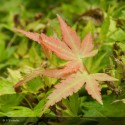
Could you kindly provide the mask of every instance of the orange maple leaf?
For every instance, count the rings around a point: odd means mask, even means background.
[[[82,62],[82,59],[85,58],[93,56],[99,51],[97,50],[93,50],[94,47],[92,38],[91,33],[87,34],[81,43],[79,37],[74,30],[69,27],[62,19],[59,15],[58,20],[61,28],[62,36],[63,41],[59,39],[51,36],[47,36],[43,33],[39,34],[30,32],[28,32],[21,30],[15,30],[23,34],[33,40],[37,42],[46,48],[46,51],[51,51],[55,53],[58,57],[67,61],[69,62],[61,69],[55,68],[57,69],[37,70],[40,72],[32,72],[35,74],[28,76],[24,77],[24,79],[16,84],[15,87],[17,87],[31,79],[41,74],[47,76],[56,78],[60,78],[62,79],[59,84],[55,85],[55,88],[52,93],[48,96],[48,100],[43,111],[44,111],[48,108],[64,98],[65,98],[71,95],[76,92],[84,85],[88,93],[95,99],[100,103],[102,104],[101,91],[100,93],[101,89],[99,86],[99,81],[114,81],[118,80],[104,73],[98,73],[92,74],[88,73],[88,72],[85,66]]]
[[[55,69],[48,71],[48,70],[44,72],[46,75],[51,76],[51,75],[57,78],[62,77],[68,74],[73,73],[79,70],[82,71],[84,70],[84,66],[82,62],[82,58],[94,56],[98,51],[96,50],[93,51],[93,47],[94,47],[91,34],[90,33],[84,38],[82,44],[79,37],[74,30],[73,30],[64,22],[60,16],[58,16],[58,18],[60,25],[62,33],[63,41],[60,40],[60,39],[52,37],[52,36],[49,37],[42,33],[42,34],[35,33],[31,32],[27,32],[22,30],[15,30],[23,34],[33,40],[37,42],[42,45],[46,53],[48,53],[51,51],[52,51],[60,58],[68,61],[68,63],[64,68],[64,69],[59,70],[59,74],[55,72],[55,76],[53,73],[54,73]],[[72,66],[69,66],[70,65]]]

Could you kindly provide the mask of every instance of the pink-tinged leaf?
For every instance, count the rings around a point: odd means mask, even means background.
[[[66,74],[66,72],[64,72],[64,69],[48,69],[44,71],[43,74],[45,76],[47,76],[53,78],[61,78],[65,76]]]
[[[64,99],[69,96],[70,96],[74,93],[76,93],[79,89],[80,91],[80,89],[85,83],[84,79],[82,75],[83,74],[78,73],[76,74],[70,75],[66,80],[62,80],[61,83],[57,84],[55,87],[55,88],[52,93],[48,96],[48,100],[43,111],[43,112],[48,108],[58,102],[64,98]]]
[[[32,32],[27,32],[23,30],[16,29],[14,30],[20,33],[33,40],[39,43],[39,45],[40,43],[41,45],[40,40],[39,38],[40,34]]]
[[[48,100],[43,111],[43,113],[46,109],[55,104],[59,101],[62,100],[62,99],[72,95],[75,91],[76,93],[85,83],[85,89],[87,90],[88,94],[89,94],[101,104],[103,104],[101,94],[101,89],[97,80],[96,77],[97,75],[97,79],[99,75],[100,77],[100,73],[95,74],[95,77],[94,74],[89,74],[85,71],[81,73],[79,72],[73,74],[68,76],[64,81],[63,79],[59,85],[58,83],[55,87],[55,90],[48,96]],[[116,80],[116,79],[102,73],[103,75],[102,74],[103,78],[105,75],[107,81],[108,78],[109,81]]]
[[[101,90],[99,86],[98,82],[90,77],[89,76],[86,80],[86,82],[85,87],[88,93],[101,104],[103,104],[101,96],[101,91],[100,93]]]
[[[65,78],[73,73],[77,72],[79,68],[80,71],[81,62],[77,61],[72,61],[70,62],[65,66],[61,69],[48,69],[44,70],[40,68],[34,69],[36,70],[30,71],[32,72],[28,74],[21,80],[16,84],[15,83],[14,88],[16,88],[29,81],[41,75],[42,75],[54,78],[60,78],[64,79]]]
[[[49,49],[54,52],[55,52],[56,55],[62,59],[69,60],[74,60],[75,58],[75,57],[71,51],[69,47],[68,49],[68,47],[65,43],[61,42],[58,38],[50,37],[47,36],[43,34],[41,34],[41,43],[43,44]]]
[[[90,33],[86,35],[82,42],[80,51],[81,55],[87,55],[85,54],[93,50],[94,47],[92,38],[91,33]]]
[[[85,87],[88,93],[101,104],[104,104],[102,103],[101,92],[100,93],[101,89],[100,89],[98,81],[117,81],[117,79],[110,76],[104,73],[102,73],[88,74],[84,73],[84,77],[86,78],[86,83]]]
[[[80,38],[79,37],[74,30],[69,27],[62,19],[59,15],[58,18],[60,25],[62,33],[62,36],[65,43],[70,47],[73,52],[73,53],[78,54],[80,49]]]
[[[102,81],[118,81],[118,79],[112,77],[104,73],[94,73],[96,74],[91,74],[91,77],[95,79],[95,80]]]
[[[60,83],[56,85],[54,91],[48,96],[48,100],[43,111],[43,112],[48,108],[63,99],[71,95],[76,92],[85,84],[85,87],[88,93],[101,104],[103,104],[102,102],[101,93],[101,89],[98,82],[101,81],[114,81],[118,80],[104,73],[100,73],[90,74],[86,67],[82,62],[82,58],[94,56],[98,51],[97,50],[93,50],[94,47],[92,37],[90,33],[86,36],[82,42],[82,44],[80,44],[80,40],[75,31],[70,28],[62,19],[62,18],[58,16],[58,18],[60,25],[64,42],[63,42],[57,38],[51,37],[49,37],[44,34],[40,34],[40,35],[36,33],[26,32],[22,30],[15,30],[23,34],[31,39],[36,41],[43,46],[44,51],[53,51],[56,55],[62,59],[70,61],[61,69],[48,69],[44,71],[41,69],[37,69],[37,71],[33,71],[30,75],[28,75],[22,80],[18,82],[15,86],[15,88],[32,79],[40,75],[43,75],[56,78],[60,78],[62,79]]]
[[[64,68],[60,69],[49,69],[44,71],[43,74],[43,75],[54,78],[62,78],[63,79],[72,74],[78,71],[78,70],[82,70],[80,69],[81,67],[81,62],[77,61],[72,61],[68,63]]]

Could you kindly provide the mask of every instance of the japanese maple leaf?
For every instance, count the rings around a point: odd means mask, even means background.
[[[61,78],[62,79],[59,84],[56,85],[54,91],[48,96],[48,100],[45,106],[44,111],[48,108],[64,98],[65,98],[71,95],[76,92],[84,85],[89,94],[100,103],[102,104],[102,101],[100,92],[100,88],[98,84],[99,81],[115,81],[116,79],[106,74],[102,73],[89,74],[85,66],[82,62],[82,58],[90,57],[95,55],[97,52],[97,50],[93,50],[94,47],[92,38],[91,33],[87,34],[81,43],[79,37],[74,30],[69,27],[62,19],[59,15],[58,18],[60,25],[62,34],[62,38],[63,40],[50,36],[46,36],[45,34],[39,34],[30,32],[26,32],[22,30],[16,30],[19,32],[25,35],[31,39],[36,41],[40,44],[44,46],[46,49],[46,51],[53,51],[58,57],[67,61],[69,62],[61,69],[56,68],[56,69],[39,70],[38,69],[39,73],[35,71],[33,75],[28,76],[14,86],[17,87],[23,83],[41,74],[44,75],[51,77],[57,78]]]
[[[50,51],[52,51],[60,58],[68,61],[68,62],[64,68],[59,70],[57,69],[46,70],[45,72],[41,72],[41,73],[46,75],[47,76],[58,78],[61,78],[67,75],[78,71],[78,70],[82,71],[84,70],[84,66],[82,63],[82,58],[94,56],[98,51],[97,50],[93,50],[94,47],[92,38],[91,33],[87,34],[83,40],[81,44],[80,39],[79,37],[74,30],[69,27],[62,19],[59,15],[58,18],[60,24],[62,35],[63,41],[62,41],[59,39],[51,36],[49,37],[42,33],[42,34],[35,33],[31,32],[27,32],[22,30],[15,30],[23,34],[29,38],[37,42],[42,45],[46,53],[49,55]]]

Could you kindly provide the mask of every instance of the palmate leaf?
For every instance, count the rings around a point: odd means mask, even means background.
[[[45,51],[47,48],[47,53],[48,51],[52,51],[60,58],[69,61],[74,61],[74,64],[76,60],[78,61],[79,59],[79,63],[77,64],[80,64],[78,69],[76,70],[83,70],[81,66],[82,57],[83,58],[90,57],[95,55],[98,51],[96,50],[92,50],[94,46],[93,43],[91,34],[89,34],[84,38],[82,43],[80,43],[80,39],[79,37],[74,30],[69,27],[62,19],[59,15],[58,18],[60,25],[62,33],[63,41],[62,41],[57,38],[55,38],[51,36],[49,37],[42,33],[42,34],[35,33],[23,31],[24,30],[15,30],[23,34],[29,38],[39,43],[43,46],[43,47]],[[72,68],[71,71],[69,72],[72,72]]]
[[[83,40],[80,44],[80,39],[76,32],[72,29],[65,23],[59,15],[58,17],[59,23],[61,28],[62,36],[62,40],[49,36],[49,37],[42,33],[38,35],[38,34],[30,32],[26,32],[21,30],[16,30],[19,32],[23,34],[31,39],[36,41],[47,48],[49,52],[50,51],[53,51],[58,57],[67,61],[69,62],[62,68],[61,69],[55,68],[57,69],[47,69],[42,71],[37,74],[37,72],[35,77],[40,74],[47,76],[56,78],[60,78],[62,79],[60,83],[55,86],[55,88],[52,93],[48,96],[48,100],[44,108],[43,112],[48,108],[64,98],[65,98],[71,95],[76,92],[85,84],[85,87],[88,93],[89,94],[100,103],[102,104],[101,93],[101,89],[98,82],[101,81],[115,81],[116,79],[108,75],[103,73],[89,74],[87,69],[85,65],[82,62],[82,58],[90,57],[95,55],[98,51],[99,50],[93,50],[94,47],[92,37],[90,32]],[[24,83],[24,81],[26,82],[32,78],[31,76],[28,80],[27,76],[20,84],[20,85]],[[33,76],[34,79],[34,75],[30,75]]]
[[[48,100],[43,111],[43,112],[48,108],[58,102],[64,98],[64,99],[69,96],[70,96],[74,93],[76,93],[84,84],[85,86],[86,91],[87,89],[88,94],[89,94],[101,104],[103,104],[101,96],[101,88],[99,86],[99,81],[114,81],[118,80],[106,74],[102,73],[93,74],[89,74],[85,71],[82,73],[78,72],[74,74],[71,75],[64,80],[63,80],[58,84],[55,86],[55,88],[52,93],[48,96]],[[101,76],[101,78],[98,77]]]

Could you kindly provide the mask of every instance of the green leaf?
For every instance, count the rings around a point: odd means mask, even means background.
[[[19,46],[18,44],[17,52],[20,56],[24,56],[26,54],[28,47],[28,43],[26,39],[25,39],[21,42],[20,42]]]
[[[44,106],[45,104],[45,99],[41,99],[43,100],[39,101],[39,103],[35,106],[34,111],[35,115],[38,117],[40,117]]]
[[[35,66],[39,66],[41,63],[41,59],[37,52],[36,48],[35,48],[34,44],[33,44],[29,51],[30,62],[32,62]]]
[[[14,94],[15,92],[15,91],[13,87],[14,84],[6,80],[0,80],[0,96],[6,94]]]
[[[22,76],[19,70],[13,70],[8,68],[9,75],[8,79],[14,83],[18,82],[19,80],[20,78],[21,80]]]
[[[105,63],[108,63],[107,56],[106,58],[107,53],[101,52],[99,53],[95,56],[91,58],[89,58],[85,60],[85,63],[88,69],[91,73],[94,73],[99,72],[106,67],[107,64]]]
[[[88,117],[125,117],[125,112],[124,114],[125,110],[125,104],[124,104],[121,102],[115,103],[111,103],[115,100],[117,100],[115,96],[114,97],[108,96],[110,97],[106,96],[103,98],[104,105],[101,105],[96,102],[87,102],[82,105],[84,105],[86,110],[84,110],[85,115],[83,116]]]
[[[104,21],[103,25],[102,25],[100,33],[102,38],[104,38],[107,34],[109,30],[110,22],[110,18],[111,17],[107,16]]]
[[[39,92],[37,91],[42,88],[43,90],[44,87],[43,82],[40,77],[38,77],[28,82],[28,84],[26,84],[26,87],[27,91],[35,94]]]
[[[70,116],[74,116],[73,117],[78,115],[78,113],[80,106],[80,99],[78,93],[75,93],[67,99],[63,100],[63,102],[66,107],[68,111]],[[76,102],[76,100],[77,100],[77,101]]]
[[[5,42],[2,42],[1,40],[0,45],[0,61],[2,61],[4,57],[3,55],[5,52]]]
[[[112,33],[114,34],[110,37],[116,41],[121,41],[125,40],[125,31],[124,31],[121,29],[116,29],[118,30],[114,33]]]
[[[5,112],[10,111],[10,108],[15,106],[19,105],[20,102],[24,96],[23,94],[8,94],[0,96],[0,111]]]
[[[21,117],[35,117],[35,116],[34,112],[30,109],[26,107],[20,106],[18,106],[11,108],[14,109],[3,114],[6,116],[11,117],[18,117],[16,116]]]

